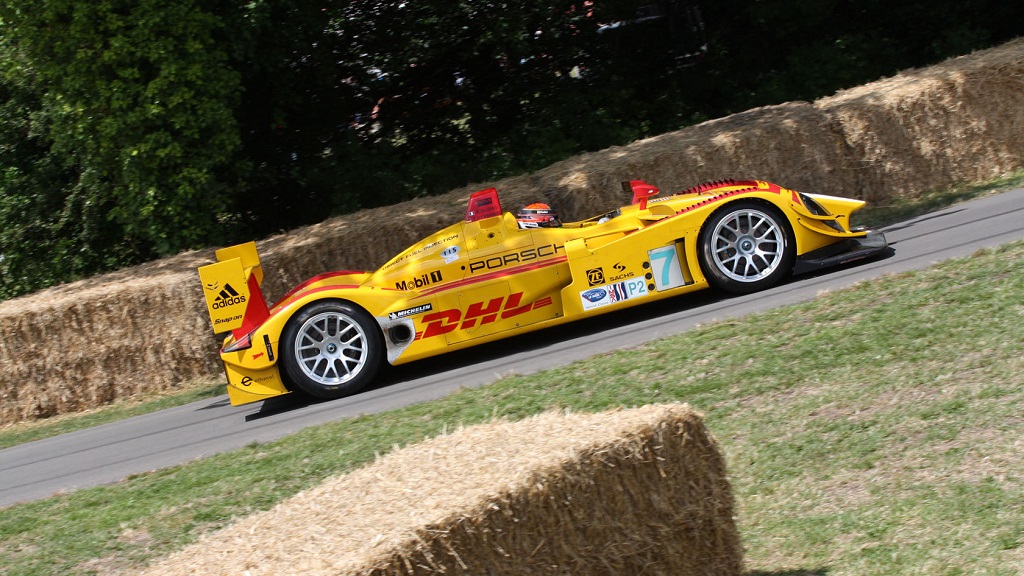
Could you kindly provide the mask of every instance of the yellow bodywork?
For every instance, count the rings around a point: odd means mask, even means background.
[[[679,194],[626,206],[604,216],[551,228],[520,229],[510,212],[451,225],[414,245],[373,272],[348,272],[319,276],[292,290],[266,311],[254,310],[258,325],[244,324],[263,276],[253,242],[217,251],[217,263],[199,268],[211,320],[217,332],[231,331],[221,350],[232,404],[243,404],[289,392],[278,365],[281,334],[294,314],[311,304],[328,298],[353,303],[375,318],[383,334],[387,361],[396,365],[607,312],[706,288],[708,283],[699,263],[698,237],[705,222],[717,210],[739,199],[773,206],[786,217],[798,256],[866,233],[850,229],[850,215],[865,204],[861,201],[795,192],[760,180],[702,186]],[[811,210],[805,199],[812,198],[819,209]]]

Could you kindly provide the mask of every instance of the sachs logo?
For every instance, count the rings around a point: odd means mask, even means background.
[[[225,284],[224,288],[218,295],[212,305],[213,310],[244,303],[246,302],[246,297],[240,294],[229,284]]]

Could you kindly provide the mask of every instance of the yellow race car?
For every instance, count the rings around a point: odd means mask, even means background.
[[[263,274],[254,242],[217,250],[217,262],[198,269],[215,332],[230,332],[219,352],[226,369],[230,400],[235,406],[295,391],[319,398],[337,398],[357,392],[372,380],[384,360],[396,365],[607,312],[710,287],[733,293],[748,293],[775,285],[789,274],[871,257],[889,249],[883,234],[851,227],[850,215],[864,205],[864,201],[797,192],[760,180],[710,182],[660,199],[655,187],[638,180],[622,183],[633,203],[584,221],[563,224],[547,204],[529,205],[516,215],[502,211],[497,190],[490,188],[471,195],[465,219],[416,243],[374,272],[339,272],[320,275],[294,288],[269,307],[260,290]]]

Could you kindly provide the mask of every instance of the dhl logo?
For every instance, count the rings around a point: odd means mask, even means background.
[[[499,319],[506,320],[517,316],[552,304],[552,297],[546,297],[524,305],[520,305],[523,295],[522,291],[506,297],[499,297],[493,298],[486,302],[477,302],[470,305],[463,316],[461,309],[449,309],[427,314],[421,317],[424,330],[417,332],[416,340],[424,339],[449,333],[457,329],[466,330],[481,325],[492,323]]]

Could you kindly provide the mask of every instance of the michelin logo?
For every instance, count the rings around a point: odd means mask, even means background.
[[[423,305],[395,312],[389,313],[389,319],[395,320],[418,314],[432,310],[432,305],[428,303]]]

